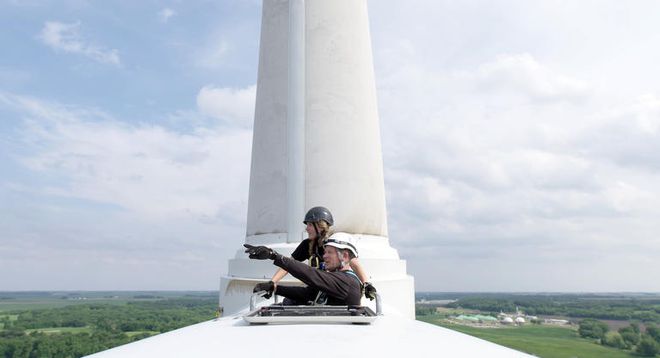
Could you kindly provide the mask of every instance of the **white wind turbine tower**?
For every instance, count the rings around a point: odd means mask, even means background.
[[[335,219],[334,231],[352,233],[356,239],[361,262],[389,306],[406,317],[414,318],[414,286],[412,277],[407,275],[405,262],[389,244],[388,237],[379,125],[366,2],[349,0],[332,1],[296,0],[288,1],[264,0],[252,156],[246,242],[255,245],[269,245],[282,254],[288,254],[301,242],[305,233],[302,221],[306,210],[315,206],[324,206],[330,209]],[[257,280],[269,279],[275,271],[272,263],[249,260],[241,249],[229,264],[229,273],[222,278],[220,303],[226,314],[232,314],[244,307]]]
[[[220,304],[224,310],[223,317],[152,337],[96,354],[95,357],[209,357],[214,356],[275,357],[317,353],[321,347],[339,348],[347,356],[410,356],[432,353],[449,357],[521,357],[525,354],[453,331],[414,320],[414,281],[406,272],[406,265],[388,240],[379,124],[366,0],[263,0],[259,64],[247,225],[245,242],[254,245],[268,245],[284,255],[290,253],[303,238],[304,228],[302,218],[308,208],[321,205],[330,208],[335,218],[334,230],[352,233],[356,238],[361,262],[383,299],[383,314],[370,325],[333,324],[274,324],[251,326],[241,318],[247,313],[250,296],[255,283],[270,279],[276,268],[268,261],[249,260],[240,247],[220,283]]]

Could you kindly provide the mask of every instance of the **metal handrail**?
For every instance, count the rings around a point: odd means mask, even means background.
[[[379,293],[377,291],[376,294],[376,299],[375,297],[376,303],[376,314],[380,316],[381,314],[382,316],[382,308],[381,297]]]
[[[249,311],[251,312],[255,310],[256,306],[256,302],[257,298],[262,296],[268,292],[264,290],[253,293],[250,298],[250,306]],[[376,306],[376,314],[380,316],[381,314],[382,316],[382,301],[381,296],[377,291],[375,300]],[[275,295],[275,303],[278,303],[278,297],[279,296]]]
[[[266,289],[261,291],[259,291],[252,294],[250,298],[250,309],[249,307],[250,312],[254,311],[256,307],[256,299],[267,293]]]

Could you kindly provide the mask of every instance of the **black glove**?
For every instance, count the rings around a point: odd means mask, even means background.
[[[255,259],[262,260],[269,259],[274,260],[277,254],[276,252],[269,248],[265,246],[253,246],[248,244],[244,244],[245,249],[246,247],[245,253],[248,253],[250,259]]]
[[[266,291],[266,294],[263,295],[264,298],[269,299],[272,295],[275,289],[275,285],[273,281],[259,283],[254,287],[253,292],[254,293],[261,291]]]
[[[377,290],[376,289],[371,283],[367,282],[365,282],[364,285],[364,291],[365,297],[371,300],[373,300],[376,298],[376,294]]]

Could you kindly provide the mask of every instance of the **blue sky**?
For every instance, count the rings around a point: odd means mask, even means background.
[[[391,243],[407,261],[418,290],[461,291],[660,291],[659,283],[649,277],[660,271],[660,219],[660,67],[660,28],[655,18],[660,6],[657,2],[579,1],[411,1],[377,0],[369,4],[382,136]],[[119,289],[216,289],[221,273],[244,239],[252,121],[257,67],[261,1],[245,0],[168,2],[0,1],[0,170],[0,290]]]

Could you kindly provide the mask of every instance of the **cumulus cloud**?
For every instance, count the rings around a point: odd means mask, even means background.
[[[192,133],[182,134],[160,126],[148,125],[131,125],[121,122],[102,112],[94,109],[69,107],[25,97],[4,95],[4,101],[21,110],[25,119],[21,133],[24,143],[33,150],[31,154],[21,158],[21,162],[33,171],[54,174],[66,179],[66,185],[49,187],[51,193],[116,205],[127,210],[146,215],[164,215],[177,212],[187,212],[194,215],[214,217],[219,207],[218,197],[231,202],[241,201],[231,193],[243,192],[242,186],[247,176],[248,164],[242,165],[242,172],[216,179],[212,173],[222,172],[222,168],[237,168],[236,163],[249,163],[249,146],[251,135],[249,131],[224,127],[198,128]]]
[[[417,290],[660,290],[648,277],[649,272],[658,272],[660,199],[660,106],[656,47],[647,45],[655,40],[657,5],[625,5],[631,22],[623,30],[610,22],[620,16],[621,7],[611,0],[594,11],[592,4],[573,2],[568,6],[514,1],[465,3],[421,0],[414,6],[402,7],[394,0],[369,2],[382,136],[391,243],[408,262],[409,272],[416,276]],[[184,282],[191,277],[214,283],[221,269],[200,265],[237,248],[244,235],[249,132],[254,102],[254,87],[234,88],[208,85],[197,92],[197,108],[173,115],[185,133],[163,125],[130,124],[93,108],[64,105],[21,96],[0,95],[0,105],[21,114],[20,130],[0,142],[0,156],[12,166],[0,176],[0,218],[1,245],[0,272],[26,271],[20,282],[34,282],[47,271],[86,274],[90,265],[100,268],[77,280],[116,282],[119,287],[134,272],[154,272],[142,282],[161,276]],[[244,28],[228,26],[206,38],[181,41],[192,64],[204,70],[229,70],[247,63],[238,49],[255,47],[244,38]],[[45,25],[40,40],[59,51],[86,56],[105,63],[120,63],[117,53],[90,43],[79,23]],[[28,258],[44,266],[5,264],[14,257]],[[53,282],[76,282],[68,277],[51,277]],[[164,11],[155,14],[164,22],[173,18]],[[21,170],[32,174],[19,178]],[[243,80],[237,72],[231,79]],[[159,287],[169,287],[163,278]]]
[[[44,26],[38,37],[46,45],[58,51],[82,55],[98,62],[120,66],[121,62],[117,49],[106,49],[85,41],[80,32],[80,22],[72,23],[66,23],[47,21]]]
[[[500,55],[492,62],[480,65],[476,74],[477,84],[486,89],[493,91],[507,90],[517,92],[538,100],[580,100],[588,94],[589,86],[583,81],[555,73],[540,63],[532,55],[524,53],[525,54],[506,54]]]
[[[611,268],[624,254],[630,263],[660,249],[653,237],[660,226],[652,218],[660,214],[660,191],[653,182],[660,179],[656,168],[660,158],[657,134],[659,116],[656,96],[646,95],[628,104],[602,106],[603,100],[587,81],[576,79],[526,53],[500,55],[460,69],[438,66],[419,56],[419,44],[394,39],[383,53],[392,54],[383,60],[378,90],[381,116],[390,232],[391,241],[409,261],[425,263],[412,265],[414,274],[429,281],[451,279],[442,275],[432,278],[424,272],[440,272],[447,267],[465,267],[463,282],[451,283],[455,289],[482,289],[478,284],[486,281],[480,269],[471,270],[470,265],[488,265],[501,275],[513,275],[522,268],[536,274],[521,280],[508,289],[539,289],[538,278],[543,277],[558,287],[569,287],[540,266],[552,263],[574,268],[580,263],[615,274]],[[637,247],[625,249],[633,231]],[[590,287],[606,287],[602,281]]]
[[[203,87],[199,92],[196,100],[199,111],[203,114],[220,120],[226,123],[241,127],[251,127],[254,114],[254,107],[256,96],[256,85],[238,89],[233,88],[219,87],[209,85]]]
[[[593,115],[587,125],[571,138],[571,145],[574,149],[592,157],[625,168],[632,168],[652,172],[656,174],[660,173],[660,96],[646,94],[626,103],[620,103],[599,111]]]
[[[158,12],[158,16],[161,22],[166,23],[170,20],[169,19],[175,15],[176,15],[176,12],[173,10],[169,8],[163,8],[162,10]]]
[[[143,272],[150,288],[181,288],[180,284],[169,283],[165,280],[147,280],[147,276],[156,272],[167,273],[182,280],[188,288],[209,288],[223,269],[220,265],[239,245],[244,235],[250,155],[251,132],[245,129],[220,125],[202,127],[183,133],[159,125],[129,124],[95,108],[66,105],[14,94],[0,93],[0,109],[17,113],[21,121],[9,148],[12,160],[36,180],[23,181],[13,175],[0,179],[0,192],[5,199],[0,204],[0,215],[11,219],[0,223],[3,238],[0,247],[3,256],[50,263],[51,267],[59,267],[81,280],[77,283],[65,277],[53,277],[60,287],[85,288],[139,288],[140,282],[130,278],[130,270]],[[79,268],[93,264],[100,268],[94,275],[107,276],[108,281],[95,286],[95,280]],[[6,284],[17,289],[31,288],[7,278]],[[19,265],[5,260],[0,266]],[[194,280],[185,279],[186,275],[195,276]]]

